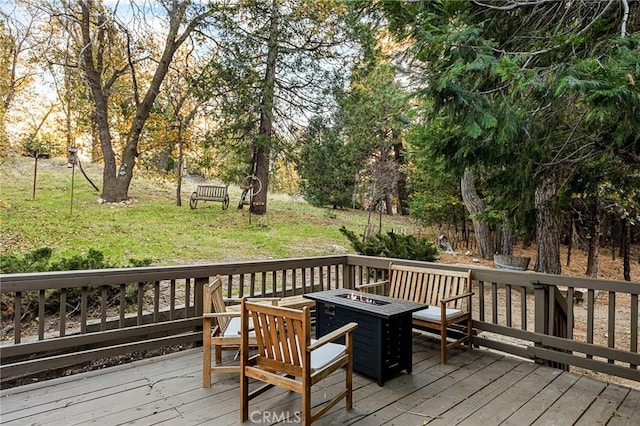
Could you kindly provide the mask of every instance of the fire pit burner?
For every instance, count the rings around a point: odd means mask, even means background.
[[[377,306],[381,306],[389,304],[391,302],[388,302],[371,298],[357,293],[346,293],[342,294],[339,294],[335,296],[343,298],[350,300],[361,302]]]

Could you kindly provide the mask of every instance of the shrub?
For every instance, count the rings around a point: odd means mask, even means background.
[[[390,231],[385,234],[377,234],[372,237],[365,239],[342,226],[339,230],[349,241],[358,254],[370,256],[399,258],[404,259],[427,261],[435,261],[437,253],[437,248],[434,243],[423,237],[418,237],[411,235],[398,234]]]
[[[115,268],[120,266],[108,262],[102,252],[91,248],[86,255],[76,255],[56,261],[52,261],[53,250],[47,247],[43,247],[24,254],[20,257],[15,255],[0,255],[0,273],[6,274],[11,273],[21,273],[78,270]],[[22,311],[25,317],[36,318],[40,294],[36,291],[26,292],[22,295],[23,302]],[[52,289],[45,292],[45,314],[58,313],[60,300],[60,289]],[[82,293],[80,288],[68,288],[66,303],[73,310],[80,302]],[[1,301],[1,310],[2,318],[6,320],[13,318],[12,303],[4,294]],[[92,307],[99,305],[101,298],[101,288],[91,288],[88,295],[88,306]],[[151,259],[129,259],[130,266],[139,267],[151,265]],[[119,289],[109,287],[107,296],[108,300],[115,300],[114,296],[118,293]],[[127,299],[132,299],[135,295],[127,294]]]

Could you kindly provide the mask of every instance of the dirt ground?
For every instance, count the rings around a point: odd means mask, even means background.
[[[628,351],[630,347],[630,322],[631,316],[630,309],[631,299],[629,295],[616,295],[616,321],[614,341],[615,347]],[[608,297],[607,293],[596,294],[594,316],[594,343],[607,346],[609,338],[608,331]],[[623,263],[621,258],[617,256],[612,256],[611,249],[601,249],[599,260],[598,279],[623,280]],[[574,250],[572,254],[570,264],[567,266],[567,250],[564,246],[561,252],[563,275],[584,277],[588,258],[584,252]],[[586,342],[587,329],[587,314],[586,303],[575,305],[574,313],[575,319],[574,332],[574,340]],[[454,255],[442,253],[438,261],[444,263],[478,264],[490,267],[495,267],[493,261],[478,259],[471,253],[462,252]],[[622,384],[633,388],[640,389],[640,382],[633,381],[572,367],[572,370],[595,377],[601,380]],[[632,252],[631,276],[632,282],[640,283],[640,247],[635,246]],[[514,249],[514,255],[532,258],[528,270],[532,270],[535,264],[536,247],[527,248],[519,247]],[[512,298],[513,312],[520,312],[520,302],[518,297]],[[533,312],[529,310],[528,326],[533,324]],[[500,293],[498,302],[504,304],[504,294]],[[499,317],[505,316],[499,312]],[[491,294],[486,293],[487,299]],[[514,318],[514,325],[518,321]]]

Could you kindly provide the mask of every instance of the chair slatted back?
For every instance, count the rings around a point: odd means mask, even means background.
[[[222,313],[226,312],[226,306],[224,302],[223,294],[222,281],[221,277],[217,274],[213,279],[205,288],[203,296],[203,313]],[[213,320],[222,333],[226,329],[231,318],[229,317],[214,317]]]
[[[255,303],[245,301],[246,312],[243,308],[243,323],[245,320],[244,316],[247,312],[251,317],[257,345],[256,365],[265,368],[301,377],[304,368],[309,368],[309,353],[304,349],[310,345],[310,314],[307,307],[298,310]]]
[[[389,263],[389,296],[396,298],[435,306],[439,306],[441,299],[471,292],[471,271],[452,271],[400,265]],[[459,299],[448,306],[449,308],[467,310],[467,299]]]

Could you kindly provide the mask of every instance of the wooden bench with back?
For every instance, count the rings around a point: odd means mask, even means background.
[[[228,208],[230,200],[228,193],[228,186],[212,185],[197,185],[196,191],[191,194],[189,201],[190,208],[195,210],[198,201],[214,201],[222,203],[222,209],[225,210]]]
[[[400,299],[429,305],[425,309],[415,312],[412,321],[414,327],[438,333],[440,337],[440,359],[444,365],[447,360],[447,350],[466,343],[469,350],[472,345],[472,316],[471,311],[472,295],[471,286],[472,282],[471,270],[463,271],[444,270],[395,264],[391,262],[388,269],[388,280],[357,286],[358,291],[375,292],[377,288],[384,288],[384,295]],[[452,341],[447,340],[448,334]]]

